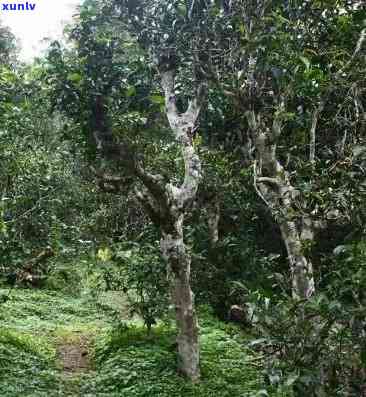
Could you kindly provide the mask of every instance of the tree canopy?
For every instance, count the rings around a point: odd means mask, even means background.
[[[82,293],[97,301],[99,295],[111,290],[126,299],[129,315],[141,318],[149,333],[162,322],[176,324],[176,371],[194,384],[193,388],[207,387],[205,335],[198,324],[207,320],[207,306],[219,320],[236,322],[251,335],[244,343],[260,356],[263,383],[253,396],[364,396],[366,380],[365,263],[366,121],[366,14],[363,2],[344,0],[214,0],[85,0],[64,33],[65,43],[51,42],[46,54],[27,66],[18,61],[16,40],[8,29],[0,26],[0,263],[4,284]],[[115,349],[128,331],[119,325],[100,357],[101,362]],[[247,395],[240,384],[232,396]],[[236,328],[229,332],[238,337],[243,332]],[[128,380],[121,388],[127,393]]]

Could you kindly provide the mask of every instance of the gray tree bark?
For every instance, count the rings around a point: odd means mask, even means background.
[[[168,265],[168,273],[170,277],[172,301],[175,307],[178,338],[179,371],[195,383],[200,378],[199,359],[199,337],[198,324],[194,302],[194,296],[190,286],[190,274],[191,256],[184,242],[183,222],[195,199],[202,176],[200,159],[196,152],[193,142],[193,136],[203,100],[205,96],[205,84],[199,83],[194,97],[189,103],[187,110],[183,113],[179,113],[176,106],[175,85],[175,69],[168,63],[159,65],[162,86],[164,91],[167,117],[176,142],[180,147],[185,166],[184,180],[179,187],[171,183],[166,183],[166,179],[160,174],[152,174],[144,168],[142,161],[125,142],[116,142],[111,131],[104,128],[98,128],[92,133],[101,158],[111,160],[122,167],[123,171],[129,176],[139,180],[140,186],[135,186],[136,195],[152,221],[161,230],[161,251]],[[97,174],[104,188],[117,191],[124,178],[121,176],[113,177],[107,174],[104,169]]]
[[[164,257],[169,264],[169,270],[170,276],[172,301],[175,307],[176,321],[179,334],[177,340],[179,360],[178,365],[179,371],[194,382],[198,381],[200,376],[199,361],[199,332],[197,319],[194,302],[194,296],[190,286],[190,272],[191,258],[187,250],[183,240],[183,229],[182,225],[183,219],[183,215],[175,222],[174,229],[174,233],[170,234],[164,232],[161,241],[161,249]]]
[[[324,108],[324,104],[322,99],[315,109],[312,115],[312,121],[310,130],[310,134],[309,155],[309,160],[311,163],[315,163],[316,147],[316,131],[320,115]]]
[[[220,204],[217,198],[215,199],[212,202],[208,203],[205,209],[206,214],[207,218],[207,224],[208,228],[211,247],[215,247],[219,240],[219,233],[220,211]]]
[[[309,259],[306,258],[303,252],[303,240],[301,239],[295,222],[289,221],[284,221],[279,224],[283,240],[285,244],[288,255],[288,258],[290,265],[292,280],[292,287],[293,297],[296,299],[308,299],[315,293],[315,287],[312,264]]]
[[[277,140],[281,133],[282,127],[280,119],[280,115],[274,117],[272,128],[269,129],[262,121],[261,114],[256,114],[253,110],[246,113],[249,126],[253,134],[256,150],[257,148],[257,158],[254,169],[254,185],[258,194],[270,209],[273,216],[279,225],[284,243],[287,251],[292,279],[292,293],[294,298],[299,299],[308,299],[315,293],[315,287],[312,263],[307,259],[304,253],[306,242],[312,239],[311,222],[310,218],[296,212],[296,199],[299,193],[291,184],[288,172],[283,167],[277,159]],[[302,218],[300,223],[305,227],[299,225],[298,218]]]
[[[179,370],[192,381],[196,381],[200,378],[199,359],[199,337],[197,316],[195,311],[194,298],[190,285],[190,274],[191,256],[184,242],[183,225],[185,214],[192,205],[196,197],[199,184],[202,177],[201,163],[193,144],[193,134],[200,111],[205,89],[204,85],[199,85],[196,95],[190,102],[185,113],[179,114],[177,109],[174,88],[174,70],[165,70],[160,73],[165,96],[166,108],[168,120],[177,142],[180,145],[185,166],[185,174],[183,183],[179,187],[171,184],[167,185],[170,227],[163,229],[163,236],[161,240],[161,247],[163,255],[168,263],[171,276],[171,288],[172,300],[175,306],[176,318],[179,333],[177,338],[179,358]]]

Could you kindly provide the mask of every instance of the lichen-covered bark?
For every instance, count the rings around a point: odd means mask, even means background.
[[[310,131],[309,155],[309,161],[312,163],[316,162],[315,161],[316,147],[316,132],[317,126],[321,112],[322,112],[324,107],[324,103],[325,102],[321,101],[314,111],[312,117],[312,121]]]
[[[179,359],[178,367],[181,373],[193,381],[197,381],[200,377],[199,360],[198,322],[195,310],[194,299],[193,293],[190,286],[190,269],[191,259],[183,240],[183,230],[182,226],[183,218],[182,214],[173,226],[175,230],[170,233],[163,232],[161,243],[161,249],[164,257],[169,264],[169,269],[171,284],[171,291],[172,301],[175,307],[176,319],[178,331],[178,335],[177,339]]]
[[[184,179],[180,187],[168,182],[159,174],[153,174],[145,169],[142,161],[125,142],[117,141],[104,121],[96,123],[92,133],[100,160],[110,160],[120,167],[122,176],[112,176],[105,172],[104,166],[101,170],[95,172],[102,187],[109,191],[118,192],[126,177],[140,181],[135,187],[136,196],[143,206],[154,224],[160,229],[162,235],[161,242],[162,253],[167,262],[171,283],[171,289],[172,301],[175,307],[178,335],[179,371],[193,381],[200,379],[198,325],[194,305],[194,297],[190,287],[190,271],[191,259],[189,251],[184,243],[183,224],[187,212],[191,208],[196,196],[199,183],[202,177],[200,160],[195,150],[192,140],[205,92],[204,84],[198,84],[196,95],[190,102],[186,112],[179,113],[176,105],[174,75],[174,67],[168,64],[160,63],[160,73],[166,101],[166,114],[176,142],[180,147],[185,166]],[[99,113],[104,116],[102,98],[97,97],[97,102]]]
[[[194,297],[190,287],[190,271],[191,259],[190,254],[184,242],[183,224],[186,213],[195,199],[200,181],[202,177],[201,163],[193,144],[192,137],[200,110],[204,92],[204,86],[199,86],[195,97],[189,104],[187,111],[180,115],[177,110],[174,88],[174,70],[165,70],[160,72],[165,96],[166,108],[168,120],[177,142],[180,145],[185,166],[185,174],[183,183],[178,187],[168,183],[166,187],[169,209],[168,214],[170,228],[163,228],[161,243],[162,254],[169,264],[172,300],[175,307],[178,335],[179,371],[193,381],[197,381],[200,377],[199,360],[199,346],[198,323],[194,303]]]
[[[248,123],[254,137],[255,146],[257,150],[257,158],[254,169],[254,184],[257,192],[269,208],[273,216],[278,222],[283,240],[286,247],[292,278],[292,289],[293,297],[297,299],[308,299],[315,293],[315,287],[312,264],[309,259],[304,255],[306,241],[312,238],[311,221],[309,217],[299,216],[296,210],[295,202],[299,193],[291,184],[288,173],[279,162],[277,158],[277,140],[281,133],[281,123],[277,116],[274,117],[273,124],[271,129],[262,124],[261,115],[257,115],[253,110],[247,113]],[[300,217],[302,226],[300,226],[297,218]]]
[[[292,221],[285,221],[279,223],[281,234],[287,250],[290,265],[292,280],[292,285],[293,297],[296,299],[308,299],[314,294],[315,289],[312,263],[307,259],[303,253],[303,242],[300,237],[296,224]]]

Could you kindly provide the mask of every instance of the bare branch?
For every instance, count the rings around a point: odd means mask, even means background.
[[[257,180],[257,183],[264,183],[272,185],[279,186],[280,184],[278,180],[274,178],[266,177],[259,177],[255,180]]]
[[[365,40],[366,40],[366,28],[363,28],[361,32],[354,51],[351,57],[348,62],[344,65],[344,67],[337,71],[335,75],[335,79],[338,79],[344,71],[348,69],[349,65],[350,66],[361,51]]]
[[[253,185],[257,194],[263,201],[270,210],[272,207],[268,201],[267,201],[258,187],[257,182],[257,160],[255,160],[253,166]]]
[[[310,131],[310,142],[309,157],[309,161],[312,163],[316,162],[315,161],[316,145],[316,131],[318,122],[320,115],[323,110],[325,105],[323,100],[320,101],[320,102],[313,113],[312,118],[312,123]]]
[[[144,169],[141,162],[138,162],[136,169],[136,174],[140,180],[153,197],[157,200],[162,202],[166,200],[166,192],[164,180],[163,176],[159,174],[153,174]]]
[[[161,222],[162,215],[158,207],[157,209],[156,203],[154,199],[147,191],[138,189],[135,185],[135,191],[136,197],[137,199],[144,208],[148,214],[151,220],[154,224],[159,225]]]

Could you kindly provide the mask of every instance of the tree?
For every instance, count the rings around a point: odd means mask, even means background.
[[[15,65],[17,58],[17,45],[15,37],[8,27],[4,26],[0,24],[0,54],[1,58],[0,65],[5,66],[11,67]]]
[[[363,43],[364,31],[361,32],[360,10],[343,2],[332,9],[329,4],[310,4],[306,2],[286,3],[273,1],[265,2],[255,0],[250,2],[234,1],[229,9],[226,4],[214,4],[205,16],[207,36],[210,40],[211,60],[203,67],[213,86],[219,87],[237,110],[237,122],[240,135],[245,137],[243,149],[247,159],[252,159],[255,189],[279,226],[290,264],[293,296],[299,299],[309,299],[315,291],[312,261],[309,254],[317,227],[324,227],[324,220],[328,215],[324,212],[321,217],[317,208],[320,203],[306,199],[305,191],[299,186],[309,183],[315,186],[320,175],[314,166],[317,161],[316,141],[325,140],[326,133],[318,137],[319,119],[330,94],[344,84],[337,79],[352,65],[357,64]],[[346,23],[349,40],[344,45],[343,59],[340,63],[336,52],[322,47],[324,38],[332,42],[331,23]],[[349,88],[354,84],[359,87],[360,82],[355,80],[346,82]],[[326,212],[331,213],[331,205],[328,200]],[[354,21],[354,29],[349,29],[350,21]],[[331,110],[333,115],[337,112],[334,105]],[[313,53],[313,61],[308,59]]]
[[[76,101],[68,98],[82,98],[83,112],[72,112],[87,132],[90,143],[94,139],[97,168],[96,175],[106,185],[120,185],[126,182],[126,178],[133,183],[136,196],[161,234],[161,252],[167,262],[171,289],[171,296],[175,309],[178,332],[179,371],[195,382],[200,378],[198,328],[193,295],[190,285],[191,255],[184,242],[184,219],[191,210],[202,176],[201,163],[195,147],[194,139],[198,119],[205,97],[205,83],[195,67],[196,63],[191,51],[187,57],[181,36],[174,38],[172,32],[177,24],[184,25],[186,15],[177,4],[173,7],[168,4],[149,2],[137,6],[132,2],[124,6],[120,16],[122,23],[115,20],[116,9],[109,3],[88,2],[80,13],[81,21],[73,30],[71,36],[77,42],[77,55],[85,61],[82,67],[77,66],[79,86],[71,89],[69,84],[59,88],[63,101],[59,101],[64,110]],[[184,165],[183,180],[176,174],[170,182],[166,173],[152,173],[139,140],[145,135],[134,127],[134,136],[116,131],[113,127],[113,121],[121,117],[121,112],[135,110],[134,117],[143,120],[141,114],[146,113],[146,123],[156,117],[156,104],[165,106],[168,126],[164,123],[172,132],[176,155],[181,154]],[[163,94],[156,84],[147,83],[142,90],[151,99],[147,103],[137,85],[132,87],[133,79],[128,80],[130,70],[125,59],[127,52],[141,64],[147,61],[151,66],[152,73],[144,68],[144,79],[151,74],[155,80],[158,71]],[[62,67],[62,52],[50,52],[51,69],[57,74],[65,76],[66,67]],[[178,99],[176,92],[178,75],[181,83],[187,85],[187,93]],[[193,45],[200,39],[196,32],[186,29],[184,39],[194,38]],[[190,73],[182,73],[181,67],[191,62]],[[152,18],[157,31],[146,29]],[[121,92],[118,81],[126,82],[127,87]],[[141,105],[144,100],[149,111],[145,111]],[[117,68],[118,63],[118,78],[111,73]],[[129,103],[129,96],[133,96],[134,103]],[[117,98],[116,93],[126,96]],[[157,16],[157,8],[162,18]],[[65,79],[73,77],[68,74]],[[175,39],[177,50],[173,44]]]
[[[147,2],[138,6],[127,4],[129,12],[127,16],[131,31],[136,34],[136,25],[143,26],[145,30],[139,38],[143,46],[151,51],[156,61],[161,80],[161,84],[164,91],[166,115],[176,143],[180,149],[184,163],[184,179],[181,184],[167,183],[162,175],[148,173],[139,161],[130,161],[128,165],[141,182],[141,188],[136,190],[137,196],[148,213],[151,219],[160,230],[162,235],[161,244],[162,253],[168,264],[171,283],[171,294],[176,314],[176,319],[179,333],[177,338],[179,358],[179,370],[194,382],[200,378],[199,359],[198,327],[193,295],[190,285],[190,274],[191,258],[188,250],[184,242],[184,231],[183,226],[186,214],[189,212],[197,193],[199,183],[202,177],[201,163],[196,151],[193,138],[205,93],[205,85],[196,73],[197,87],[184,112],[178,110],[176,91],[176,75],[180,65],[179,52],[174,49],[173,42],[178,46],[180,38],[172,36],[170,21],[176,16],[175,23],[179,23],[179,9],[169,4],[159,4],[152,2]],[[158,31],[146,32],[147,23],[151,18]],[[163,33],[163,40],[159,41],[158,36]],[[134,23],[129,21],[139,21]]]

